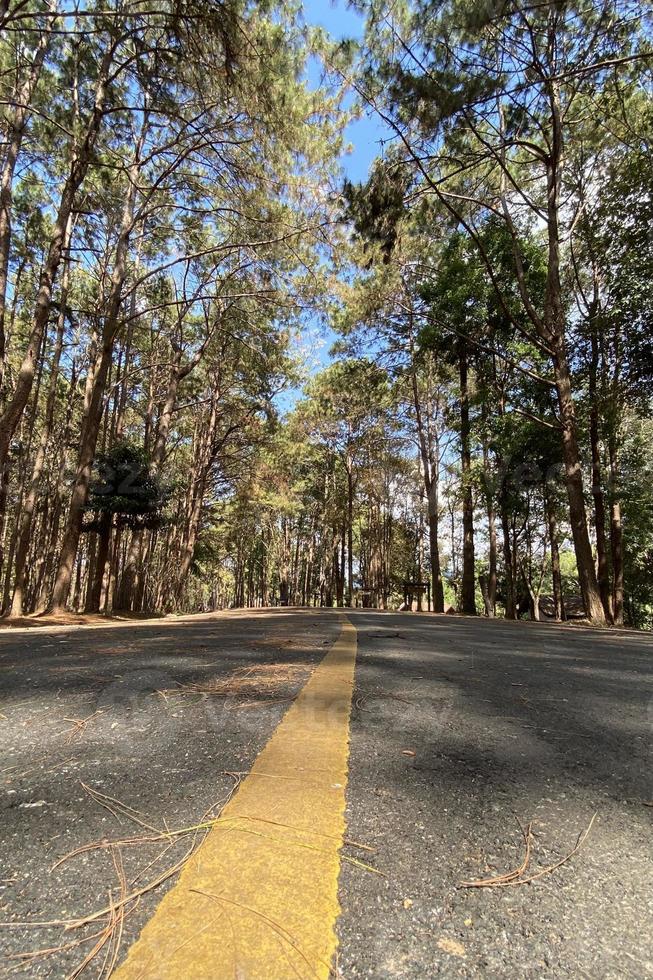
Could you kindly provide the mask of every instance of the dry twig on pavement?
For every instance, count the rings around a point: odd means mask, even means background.
[[[73,726],[69,731],[60,733],[63,735],[67,735],[66,742],[69,743],[84,733],[89,723],[97,716],[104,712],[101,710],[96,710],[92,715],[82,719],[77,719],[66,717],[63,720]]]
[[[561,859],[553,864],[539,870],[533,874],[524,877],[530,858],[531,823],[529,823],[526,830],[522,830],[526,846],[526,853],[521,866],[514,871],[491,878],[473,881],[462,881],[460,887],[470,888],[491,887],[506,887],[514,885],[525,884],[551,873],[569,861],[578,851],[586,839],[590,832],[597,814],[595,813],[586,829],[580,833],[574,848]]]

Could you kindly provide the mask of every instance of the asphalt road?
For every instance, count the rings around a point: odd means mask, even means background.
[[[383,875],[343,862],[340,875],[339,974],[342,978],[519,977],[653,977],[653,852],[650,836],[652,809],[653,643],[644,635],[411,614],[360,612],[348,614],[358,631],[358,656],[350,735],[347,836],[376,849],[366,857]],[[194,826],[218,809],[250,768],[301,687],[340,631],[336,611],[270,610],[144,625],[1,632],[0,644],[0,973],[65,978],[79,965],[96,941],[23,961],[14,955],[63,945],[99,930],[93,922],[80,931],[32,924],[73,920],[104,907],[123,885],[164,876],[188,851],[189,837],[145,841],[161,831]],[[521,827],[532,826],[531,874],[564,858],[596,813],[591,832],[571,861],[529,883],[489,888],[461,888],[461,882],[501,874],[519,866],[524,852]],[[170,877],[155,891],[146,893],[124,922],[118,963],[174,879]],[[88,850],[51,871],[58,859],[89,842],[138,838],[134,844]],[[96,977],[104,955],[114,956],[108,943],[87,973]],[[203,693],[190,685],[218,687],[218,693]],[[139,810],[130,816],[115,801]]]
[[[405,978],[456,977],[639,978],[653,975],[653,849],[651,843],[652,762],[653,694],[653,643],[643,635],[460,618],[362,613],[351,617],[359,632],[357,677],[358,703],[352,716],[348,833],[377,847],[376,863],[389,877],[356,874],[348,865],[342,870],[341,965],[343,977]],[[569,852],[596,812],[596,819],[584,846],[569,863],[531,883],[498,888],[460,889],[460,883],[506,872],[520,865],[523,851],[519,826],[531,823],[535,838],[533,868],[550,866]]]

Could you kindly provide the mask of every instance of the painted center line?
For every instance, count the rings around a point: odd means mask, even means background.
[[[175,887],[165,896],[123,963],[113,975],[118,980],[199,980],[281,980],[330,977],[337,941],[335,926],[340,909],[337,894],[341,847],[345,830],[345,792],[348,772],[349,726],[357,647],[356,628],[344,619],[340,635],[287,712],[236,793],[195,855],[188,861]]]

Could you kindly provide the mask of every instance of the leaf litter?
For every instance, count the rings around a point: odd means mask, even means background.
[[[239,668],[225,678],[217,678],[180,684],[174,688],[159,692],[162,696],[199,694],[205,696],[240,699],[236,707],[241,709],[259,706],[263,704],[285,702],[293,700],[295,695],[290,693],[290,689],[306,678],[313,668],[314,664],[303,662],[277,662],[273,663],[253,665]]]

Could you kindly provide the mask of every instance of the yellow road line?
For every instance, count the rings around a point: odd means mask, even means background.
[[[329,978],[337,943],[335,925],[340,910],[337,893],[341,849],[345,828],[344,810],[349,748],[349,724],[357,645],[355,628],[345,619],[339,638],[313,673],[201,847],[184,868],[178,882],[164,898],[113,977],[117,980],[286,980]]]

